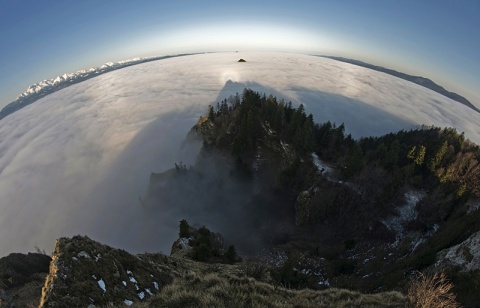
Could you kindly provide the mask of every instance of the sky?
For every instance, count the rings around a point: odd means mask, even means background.
[[[99,66],[106,62],[125,60],[129,58],[190,52],[244,50],[268,50],[344,56],[430,78],[446,88],[465,97],[480,108],[480,62],[478,58],[480,51],[480,1],[402,1],[319,1],[315,0],[287,1],[189,1],[22,1],[0,0],[0,108],[12,101],[29,86],[42,80],[87,68]]]

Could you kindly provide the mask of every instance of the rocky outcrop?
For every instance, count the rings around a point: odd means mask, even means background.
[[[443,250],[437,254],[437,261],[436,266],[452,266],[459,267],[463,271],[469,272],[480,271],[480,231],[472,235],[466,240],[459,244]]]
[[[144,301],[153,296],[173,280],[167,257],[161,254],[152,254],[132,255],[121,249],[115,249],[91,240],[87,237],[77,236],[70,238],[59,238],[52,256],[49,273],[46,279],[42,292],[40,307],[85,307],[104,306],[108,304],[119,305],[130,305],[135,302]]]

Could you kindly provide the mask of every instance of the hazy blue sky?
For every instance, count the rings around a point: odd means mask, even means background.
[[[480,1],[440,1],[319,1],[315,0],[289,1],[186,1],[26,1],[0,0],[0,108],[10,102],[30,85],[44,79],[113,61],[123,60],[139,56],[148,56],[187,52],[231,50],[274,50],[346,56],[430,78],[447,88],[467,97],[476,105],[480,107]]]

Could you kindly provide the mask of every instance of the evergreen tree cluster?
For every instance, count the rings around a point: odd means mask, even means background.
[[[182,219],[179,225],[179,234],[180,238],[189,238],[189,245],[192,249],[189,255],[194,260],[202,262],[215,262],[232,264],[241,260],[237,254],[234,245],[228,246],[227,250],[223,250],[223,241],[220,235],[212,232],[204,226],[198,229],[191,228],[186,220]]]
[[[457,196],[470,195],[480,198],[480,148],[466,139],[463,134],[459,134],[454,128],[425,127],[425,126],[420,129],[389,134],[382,137],[370,138],[365,138],[359,141],[362,148],[365,153],[365,160],[367,164],[377,163],[394,177],[394,181],[399,185],[406,183],[430,190],[438,186],[444,191],[455,192]]]
[[[292,144],[299,153],[304,154],[315,150],[315,134],[316,128],[314,124],[312,115],[306,115],[303,104],[296,108],[292,107],[292,102],[286,103],[283,100],[279,101],[273,96],[266,96],[246,88],[241,96],[238,94],[222,101],[221,103],[217,103],[216,107],[210,106],[208,114],[208,120],[215,124],[218,129],[216,133],[217,139],[214,144],[218,146],[232,147],[232,153],[236,156],[244,156],[252,155],[255,151],[259,142],[263,137],[263,132],[266,128],[275,133],[278,138],[289,144]]]
[[[303,104],[294,109],[291,102],[287,103],[272,96],[266,96],[246,88],[241,95],[237,94],[209,108],[208,121],[214,124],[216,139],[211,141],[213,146],[230,150],[237,160],[238,165],[249,172],[247,161],[251,162],[267,131],[280,141],[291,145],[298,155],[289,168],[280,174],[284,189],[292,190],[292,195],[306,189],[305,185],[312,185],[304,179],[312,175],[301,161],[309,161],[309,153],[315,153],[323,160],[336,165],[342,180],[353,181],[356,186],[356,191],[329,183],[323,183],[323,191],[316,197],[319,204],[316,208],[317,213],[310,217],[326,217],[335,213],[340,215],[349,209],[361,206],[360,211],[369,211],[387,208],[395,200],[401,197],[407,185],[431,192],[426,200],[444,197],[436,209],[443,213],[440,217],[446,218],[456,206],[466,203],[470,196],[480,197],[480,152],[479,147],[465,139],[464,135],[451,128],[423,127],[414,130],[391,133],[381,137],[371,137],[354,140],[350,134],[346,134],[344,123],[338,126],[334,123],[328,122],[322,124],[314,123],[312,114],[306,115]]]

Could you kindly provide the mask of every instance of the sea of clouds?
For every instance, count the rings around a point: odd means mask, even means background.
[[[134,252],[161,251],[169,253],[170,245],[177,236],[178,221],[184,217],[159,218],[144,211],[138,199],[146,193],[150,172],[161,172],[180,162],[193,165],[200,144],[184,145],[185,135],[209,106],[247,87],[281,97],[295,105],[302,103],[317,122],[331,121],[345,124],[347,132],[356,138],[372,135],[378,136],[388,132],[413,128],[421,124],[454,127],[476,143],[480,143],[480,114],[452,100],[423,87],[382,73],[321,57],[283,53],[231,53],[193,55],[145,63],[107,73],[51,94],[0,120],[0,256],[13,252],[30,252],[37,246],[48,251],[52,249],[56,238],[78,234],[87,235],[102,242]],[[244,58],[247,63],[238,63],[238,58]]]

